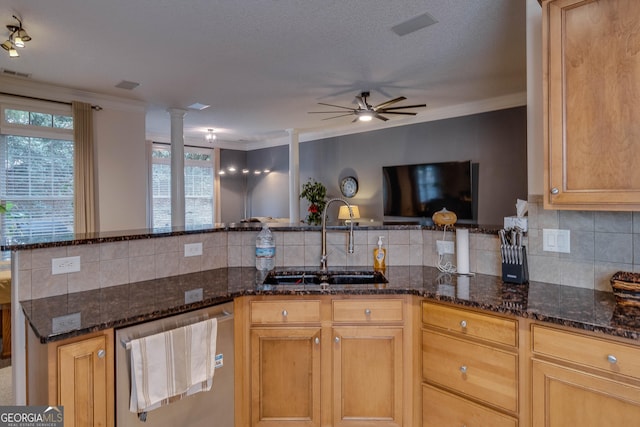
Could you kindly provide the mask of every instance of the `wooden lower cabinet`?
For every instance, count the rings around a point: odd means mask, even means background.
[[[449,426],[453,427],[466,426],[507,427],[517,427],[517,419],[503,414],[455,395],[429,385],[424,384],[422,388],[423,408],[423,426],[445,427]]]
[[[391,427],[402,426],[403,378],[402,364],[403,344],[403,329],[399,327],[395,328],[366,326],[368,327],[342,327],[333,329],[334,338],[332,355],[333,365],[333,427],[345,426],[361,427],[370,426]]]
[[[572,426],[591,427],[614,426],[627,426],[640,425],[640,384],[631,384],[551,363],[533,360],[533,427],[561,427]]]
[[[424,427],[457,427],[466,426],[517,427],[519,423],[519,377],[518,323],[515,319],[436,303],[424,302],[422,306],[422,421]]]
[[[48,344],[30,345],[28,357],[28,405],[64,406],[64,427],[114,427],[114,368],[113,331],[112,329]],[[30,344],[36,337],[29,336]],[[48,388],[42,385],[48,383]]]
[[[250,427],[407,427],[418,426],[412,422],[413,395],[405,377],[411,377],[413,362],[406,353],[407,340],[404,319],[406,310],[403,298],[324,296],[311,299],[259,296],[240,299],[236,303],[236,368],[240,369],[236,374],[236,427]]]
[[[532,427],[559,427],[572,426],[591,427],[640,425],[640,348],[630,343],[564,330],[538,325],[532,325]]]
[[[293,425],[298,426],[320,426],[320,344],[321,332],[320,328],[300,328],[284,327],[282,328],[256,328],[251,330],[251,410],[253,426],[270,427]]]

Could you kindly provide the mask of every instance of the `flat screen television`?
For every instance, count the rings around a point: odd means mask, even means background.
[[[390,166],[383,167],[383,200],[385,217],[423,218],[429,221],[434,213],[444,208],[455,213],[459,221],[470,222],[476,222],[477,216],[477,201],[475,196],[478,185],[474,186],[474,168],[471,161],[461,161],[459,162],[448,162]]]

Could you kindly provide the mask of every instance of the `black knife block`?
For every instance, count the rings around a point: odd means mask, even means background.
[[[502,261],[502,281],[505,282],[519,284],[528,283],[529,279],[528,264],[527,265],[526,247],[522,247],[522,253],[523,257],[522,264],[515,264],[505,263],[504,258]]]

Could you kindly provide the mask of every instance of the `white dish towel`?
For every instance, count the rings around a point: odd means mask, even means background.
[[[215,368],[215,357],[217,333],[217,320],[213,318],[193,324],[130,341],[131,367],[131,386],[130,411],[137,413],[147,412],[176,400],[198,392],[211,390]]]

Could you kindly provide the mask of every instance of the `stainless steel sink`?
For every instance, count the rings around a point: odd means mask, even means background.
[[[269,272],[262,284],[269,285],[321,285],[325,284],[332,285],[355,285],[378,284],[385,284],[389,282],[384,275],[378,271],[329,271],[325,272],[317,271],[288,271],[273,271]]]

